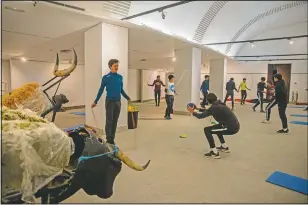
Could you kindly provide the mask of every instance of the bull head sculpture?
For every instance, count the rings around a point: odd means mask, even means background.
[[[74,48],[72,49],[74,54],[73,62],[71,66],[65,69],[61,70],[59,70],[59,55],[57,52],[56,61],[56,62],[53,73],[56,77],[61,77],[66,76],[73,72],[75,69],[77,65],[77,55],[75,50]]]

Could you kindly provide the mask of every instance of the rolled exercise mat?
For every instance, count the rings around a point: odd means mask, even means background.
[[[85,116],[85,112],[71,112],[70,114],[78,115],[81,116]]]
[[[292,121],[289,123],[293,124],[304,125],[308,125],[308,122],[298,121]]]
[[[289,108],[301,108],[302,109],[308,107],[306,106],[286,106]]]
[[[298,117],[304,117],[308,118],[308,115],[306,114],[292,114],[289,116]]]
[[[266,179],[266,182],[271,183],[275,185],[283,187],[294,191],[308,195],[308,180],[306,179],[305,179],[291,175],[277,171],[276,171]]]

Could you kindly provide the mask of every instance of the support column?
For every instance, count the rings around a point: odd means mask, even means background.
[[[216,94],[217,98],[223,101],[226,93],[225,87],[227,75],[227,59],[212,59],[214,60],[210,60],[210,89],[209,87],[210,92]]]
[[[191,102],[197,105],[201,104],[200,103],[200,84],[201,54],[201,50],[193,47],[181,49],[175,51],[175,55],[176,59],[174,72],[175,74],[175,89],[180,95],[175,96],[174,111],[175,114],[188,114],[187,108],[187,103]]]
[[[129,96],[127,83],[128,69],[128,28],[119,27],[114,25],[101,23],[85,32],[85,103],[86,108],[85,111],[86,115],[85,120],[87,125],[95,127],[104,130],[106,118],[105,113],[105,108],[106,88],[97,106],[93,110],[95,117],[95,119],[92,113],[91,105],[94,101],[101,84],[102,77],[111,71],[108,66],[108,61],[111,59],[119,59],[119,69],[118,73],[123,76],[123,88]],[[126,127],[127,123],[127,100],[122,97],[121,102],[121,111],[118,123],[118,127]]]

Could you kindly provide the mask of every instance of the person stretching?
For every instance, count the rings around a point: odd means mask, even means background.
[[[265,93],[266,86],[265,79],[266,81],[265,77],[261,77],[261,81],[257,84],[257,94],[258,100],[252,108],[255,113],[256,110],[255,109],[259,104],[261,108],[260,112],[266,112],[263,109],[263,100],[264,98],[263,93]]]
[[[275,88],[273,82],[270,80],[268,80],[267,83],[267,96],[266,94],[267,99],[269,102],[265,109],[266,115],[266,119],[261,123],[268,123],[266,124],[270,123],[270,118],[271,110],[277,103],[277,102],[275,98]]]
[[[226,88],[227,92],[225,97],[224,102],[226,105],[226,102],[229,96],[231,96],[232,106],[232,110],[234,110],[234,91],[235,89],[238,93],[238,89],[237,91],[234,81],[234,78],[230,78],[230,79],[226,84]]]
[[[161,80],[160,81],[160,76],[158,75],[156,79],[157,80],[154,80],[152,85],[148,84],[148,86],[153,86],[155,85],[154,89],[154,93],[156,106],[159,106],[160,105],[161,89],[161,85],[165,87],[165,86]]]
[[[210,126],[204,128],[204,132],[209,144],[211,151],[203,155],[206,157],[211,157],[216,159],[220,158],[218,151],[226,152],[230,152],[229,148],[225,142],[223,135],[233,135],[237,133],[240,129],[240,124],[237,118],[233,112],[223,103],[217,99],[217,96],[213,93],[209,93],[207,99],[208,103],[211,105],[208,109],[203,109],[193,108],[188,106],[187,109],[195,118],[202,119],[211,116],[218,122],[218,124]],[[215,143],[214,141],[213,134],[217,135],[221,144],[221,147],[215,147]],[[203,112],[194,111],[196,110],[202,111]]]
[[[121,94],[125,98],[130,102],[130,98],[125,92],[123,88],[123,78],[118,72],[119,61],[116,59],[111,59],[108,63],[109,68],[111,72],[103,76],[99,90],[96,98],[94,102],[91,106],[91,108],[96,107],[98,102],[102,95],[105,88],[106,87],[107,94],[105,104],[106,115],[106,119],[105,130],[107,143],[111,144],[115,144],[114,139],[115,141],[115,136],[117,124],[121,109]]]
[[[282,79],[282,75],[278,73],[274,75],[274,80],[276,83],[275,92],[275,96],[278,106],[279,115],[281,120],[283,129],[277,131],[278,134],[288,134],[289,132],[287,121],[286,113],[287,103],[288,105],[288,100],[287,89],[284,80]]]
[[[247,86],[246,82],[246,78],[243,78],[243,82],[241,82],[241,84],[239,86],[238,90],[241,90],[241,105],[245,104],[245,101],[247,97],[247,93],[246,89],[250,90]]]
[[[205,75],[205,79],[202,83],[202,84],[200,88],[201,93],[202,91],[203,96],[203,100],[201,104],[201,108],[202,106],[204,109],[205,105],[208,105],[207,98],[207,96],[209,92],[209,75]]]

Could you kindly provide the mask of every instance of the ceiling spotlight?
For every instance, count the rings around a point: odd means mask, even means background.
[[[289,42],[289,44],[293,45],[291,44],[295,43],[291,40]]]
[[[166,18],[166,12],[164,12],[163,10],[159,12],[161,12],[161,16],[163,20],[164,19]]]
[[[175,62],[176,60],[175,56],[174,58],[173,56],[172,61]]]
[[[23,57],[19,58],[22,60],[20,61],[26,62],[27,60],[27,59]]]
[[[256,45],[252,42],[249,43],[251,43],[251,47],[254,48],[255,46]]]

